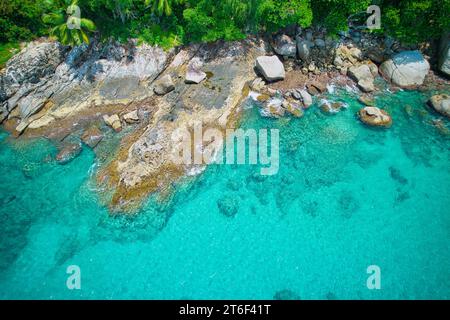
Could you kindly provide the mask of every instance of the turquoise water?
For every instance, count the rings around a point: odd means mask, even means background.
[[[0,133],[0,217],[0,298],[76,299],[81,298],[123,299],[128,298],[173,299],[272,299],[277,291],[290,290],[303,299],[450,299],[450,202],[449,137],[441,134],[429,121],[440,116],[429,111],[424,104],[428,96],[414,91],[377,97],[377,105],[390,111],[394,119],[394,126],[387,130],[372,129],[361,124],[354,115],[360,106],[352,94],[340,93],[339,97],[349,104],[349,108],[333,116],[322,114],[315,105],[300,119],[262,119],[255,108],[246,112],[244,128],[279,128],[281,141],[280,170],[276,176],[261,177],[256,166],[211,166],[197,180],[184,183],[168,203],[159,205],[151,199],[137,217],[109,216],[106,208],[100,206],[93,181],[96,168],[95,155],[87,148],[70,164],[61,166],[51,160],[56,151],[50,143],[41,140],[30,143],[15,142]],[[68,290],[66,269],[70,264],[81,267],[81,290]],[[381,269],[381,290],[369,290],[366,285],[368,265],[378,265]],[[227,217],[218,210],[217,201],[231,196],[239,208],[235,217]]]

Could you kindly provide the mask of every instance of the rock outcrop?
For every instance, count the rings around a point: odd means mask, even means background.
[[[160,78],[170,74],[177,89],[163,96],[157,96],[152,99],[152,114],[145,127],[142,127],[123,142],[116,158],[100,172],[99,179],[107,182],[113,193],[110,203],[113,210],[132,211],[150,192],[167,193],[174,182],[187,175],[198,174],[206,164],[191,162],[176,162],[177,154],[184,144],[180,139],[196,125],[200,123],[204,129],[215,128],[225,132],[226,128],[233,128],[240,116],[242,102],[249,94],[247,83],[254,79],[254,60],[266,53],[260,43],[248,40],[236,42],[218,43],[197,48],[187,48],[180,51],[160,76]],[[201,85],[186,84],[184,80],[186,69],[192,60],[204,62],[202,69],[212,73]],[[202,152],[202,148],[195,146],[194,150]]]
[[[284,67],[282,63],[277,56],[261,56],[256,59],[256,66],[259,71],[264,77],[269,82],[273,81],[282,80],[285,78],[285,71]]]
[[[426,76],[430,70],[430,66],[428,62],[419,51],[404,51],[396,55],[392,58],[384,62],[380,67],[380,71],[386,79],[401,87],[409,87],[422,85]]]
[[[21,120],[27,122],[32,116],[51,104],[51,108],[46,111],[46,122],[55,119],[63,119],[92,107],[110,104],[125,105],[133,101],[144,100],[152,94],[147,87],[162,71],[170,55],[166,53],[161,49],[145,45],[138,46],[132,41],[125,45],[112,42],[107,44],[93,43],[89,46],[83,45],[76,47],[69,51],[57,43],[36,41],[30,44],[8,62],[5,72],[0,75],[0,112],[2,118],[6,119],[15,109]]]
[[[66,164],[71,161],[75,158],[81,153],[82,149],[80,144],[78,143],[68,143],[62,148],[56,156],[56,161],[61,164]]]
[[[433,109],[445,116],[450,118],[450,96],[446,94],[441,94],[432,96],[428,103],[433,107]]]

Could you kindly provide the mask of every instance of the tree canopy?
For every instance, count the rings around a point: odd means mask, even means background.
[[[438,38],[446,30],[450,30],[448,15],[450,11],[450,0],[278,0],[70,0],[0,0],[0,44],[13,43],[45,35],[53,35],[63,43],[73,45],[89,41],[89,37],[94,31],[104,38],[114,37],[122,42],[131,37],[153,44],[158,44],[166,48],[179,44],[199,41],[208,42],[220,39],[229,40],[240,39],[251,33],[273,32],[290,25],[296,25],[307,27],[313,24],[322,25],[333,33],[348,29],[348,16],[360,12],[364,12],[370,4],[376,4],[380,6],[382,14],[382,28],[381,32],[385,32],[405,42],[415,43]],[[72,19],[66,10],[72,5],[77,5],[81,9],[80,28],[72,29],[67,27]]]

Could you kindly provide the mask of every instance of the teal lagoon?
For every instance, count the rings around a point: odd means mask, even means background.
[[[450,138],[432,125],[431,120],[441,118],[424,105],[430,94],[408,91],[378,95],[376,105],[389,111],[395,120],[391,129],[383,130],[370,128],[360,123],[355,115],[360,106],[352,92],[338,91],[329,97],[347,102],[348,108],[335,115],[324,115],[315,104],[301,119],[267,119],[260,116],[256,106],[244,112],[243,128],[280,128],[280,169],[277,175],[266,177],[259,176],[260,167],[248,165],[211,165],[200,177],[181,183],[168,203],[155,202],[152,196],[136,216],[111,216],[99,200],[94,177],[98,165],[94,153],[86,147],[79,157],[64,166],[53,161],[56,150],[50,142],[39,140],[31,142],[15,141],[4,133],[0,133],[0,299],[272,299],[279,291],[288,290],[302,299],[450,299]],[[66,268],[75,264],[81,269],[81,290],[68,290]],[[381,271],[381,290],[369,290],[366,284],[369,265],[378,265]],[[229,218],[220,212],[217,202],[224,198],[231,199],[238,209],[235,216]]]

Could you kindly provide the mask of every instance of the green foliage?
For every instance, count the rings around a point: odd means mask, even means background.
[[[386,1],[384,8],[384,12],[382,16],[382,26],[388,33],[406,43],[416,43],[438,38],[445,30],[450,31],[450,21],[449,17],[450,9],[450,0],[421,0],[419,1],[405,0],[399,1]]]
[[[348,31],[348,18],[352,15],[361,12],[365,12],[369,6],[375,2],[371,0],[315,0],[311,2],[314,18],[314,23],[321,24],[326,27],[329,32],[336,33],[339,31]]]
[[[0,68],[1,70],[5,66],[7,62],[13,55],[19,51],[19,45],[16,43],[9,43],[5,44],[0,44]]]
[[[33,37],[45,34],[45,26],[41,23],[40,18],[47,8],[46,0],[0,0],[0,43],[15,42],[25,40],[31,40]]]
[[[264,0],[259,3],[257,14],[257,18],[261,27],[269,31],[276,31],[289,25],[296,24],[303,27],[307,27],[311,25],[313,16],[309,1],[303,0],[282,1],[276,0]]]

